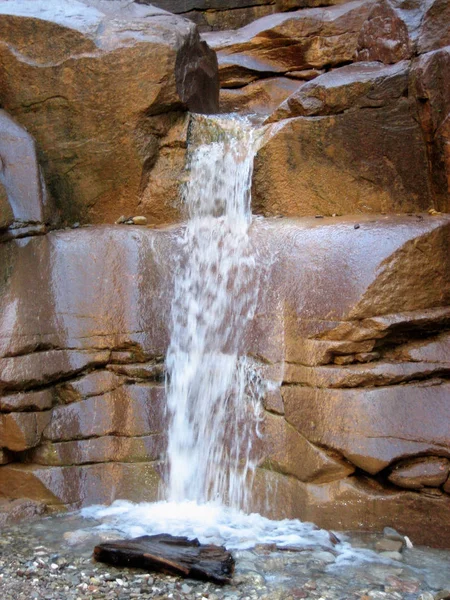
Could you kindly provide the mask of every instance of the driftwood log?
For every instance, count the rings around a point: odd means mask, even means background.
[[[172,536],[168,534],[161,534],[152,536],[144,536],[127,540],[102,543],[94,548],[94,558],[98,561],[114,565],[140,568],[223,584],[230,583],[234,570],[235,561],[231,554],[224,547],[212,545],[201,545],[197,539],[190,540],[185,537]]]

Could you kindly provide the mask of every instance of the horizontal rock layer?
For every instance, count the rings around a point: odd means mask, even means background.
[[[450,224],[448,217],[421,215],[369,218],[289,219],[255,220],[250,229],[250,241],[259,258],[259,270],[250,284],[259,284],[260,293],[254,319],[244,333],[242,353],[254,357],[255,366],[272,384],[264,399],[263,438],[256,449],[259,462],[253,496],[254,506],[266,514],[315,520],[319,525],[346,528],[395,526],[415,540],[445,545],[448,535],[450,442],[446,425],[449,418],[450,273],[448,247]],[[25,498],[54,507],[74,507],[121,498],[156,500],[166,446],[166,421],[163,378],[174,268],[182,228],[156,229],[100,225],[1,244],[3,274],[0,319],[0,448],[0,496],[10,500]],[[277,481],[276,498],[266,496],[266,481]],[[441,534],[437,528],[432,511],[439,511]]]

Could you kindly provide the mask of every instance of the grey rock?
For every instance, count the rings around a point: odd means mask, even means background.
[[[375,547],[377,551],[382,552],[401,552],[402,548],[403,548],[404,544],[403,540],[389,539],[381,539],[376,543]]]
[[[403,536],[393,528],[389,527],[385,527],[383,530],[383,536],[388,539],[395,540],[404,541],[404,536]]]

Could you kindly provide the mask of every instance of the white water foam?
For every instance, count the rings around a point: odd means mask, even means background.
[[[167,380],[167,403],[170,419],[167,456],[168,464],[167,499],[177,502],[188,500],[203,502],[221,500],[236,508],[246,506],[256,459],[252,451],[261,415],[258,387],[254,385],[255,373],[240,352],[245,330],[254,314],[258,293],[258,281],[255,257],[252,251],[248,234],[251,221],[250,193],[254,155],[256,147],[256,131],[246,120],[203,117],[195,117],[193,124],[193,135],[200,141],[190,153],[188,163],[189,177],[183,195],[184,203],[189,215],[179,253],[181,258],[175,276],[170,342],[166,358]]]
[[[165,533],[186,536],[191,539],[197,538],[201,543],[223,545],[230,550],[243,550],[252,548],[257,544],[275,544],[278,548],[319,549],[331,551],[336,557],[336,562],[328,569],[367,562],[375,562],[390,563],[391,561],[384,560],[375,552],[361,548],[354,548],[340,536],[341,541],[336,545],[331,542],[329,532],[318,528],[314,524],[302,522],[296,519],[272,520],[255,513],[249,514],[218,503],[199,504],[193,501],[175,502],[142,503],[137,504],[118,500],[108,507],[100,506],[87,507],[82,510],[82,516],[100,521],[97,530],[116,530],[128,538]]]

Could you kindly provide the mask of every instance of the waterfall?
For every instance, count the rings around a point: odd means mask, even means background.
[[[183,193],[183,201],[189,217],[182,238],[181,259],[177,267],[171,313],[171,337],[166,359],[167,379],[167,403],[170,419],[168,438],[168,499],[174,501],[193,500],[200,503],[215,500],[223,501],[235,507],[245,508],[247,485],[256,464],[252,449],[260,416],[260,405],[254,382],[254,373],[241,353],[244,330],[254,315],[258,292],[255,256],[251,247],[248,233],[251,222],[251,179],[258,132],[242,118],[199,117],[193,119],[191,136],[197,141],[188,158],[189,177]]]
[[[260,289],[260,265],[248,234],[252,225],[251,202],[251,187],[253,160],[264,131],[239,118],[194,116],[187,166],[189,173],[182,199],[189,216],[180,240],[179,261],[175,269],[170,331],[171,336],[166,358],[167,379],[166,384],[169,423],[167,456],[168,462],[166,501],[137,504],[117,499],[110,507],[95,506],[83,509],[82,515],[100,520],[99,528],[112,527],[129,537],[165,532],[199,539],[203,543],[225,544],[229,549],[251,548],[258,543],[292,547],[321,546],[339,555],[335,564],[345,564],[374,559],[369,551],[352,549],[346,541],[334,546],[327,531],[297,520],[272,521],[256,513],[248,514],[252,477],[258,457],[254,447],[262,414],[261,399],[265,391],[275,384],[264,380],[245,354],[245,335],[255,313]],[[265,254],[264,261],[270,265],[272,259]]]

